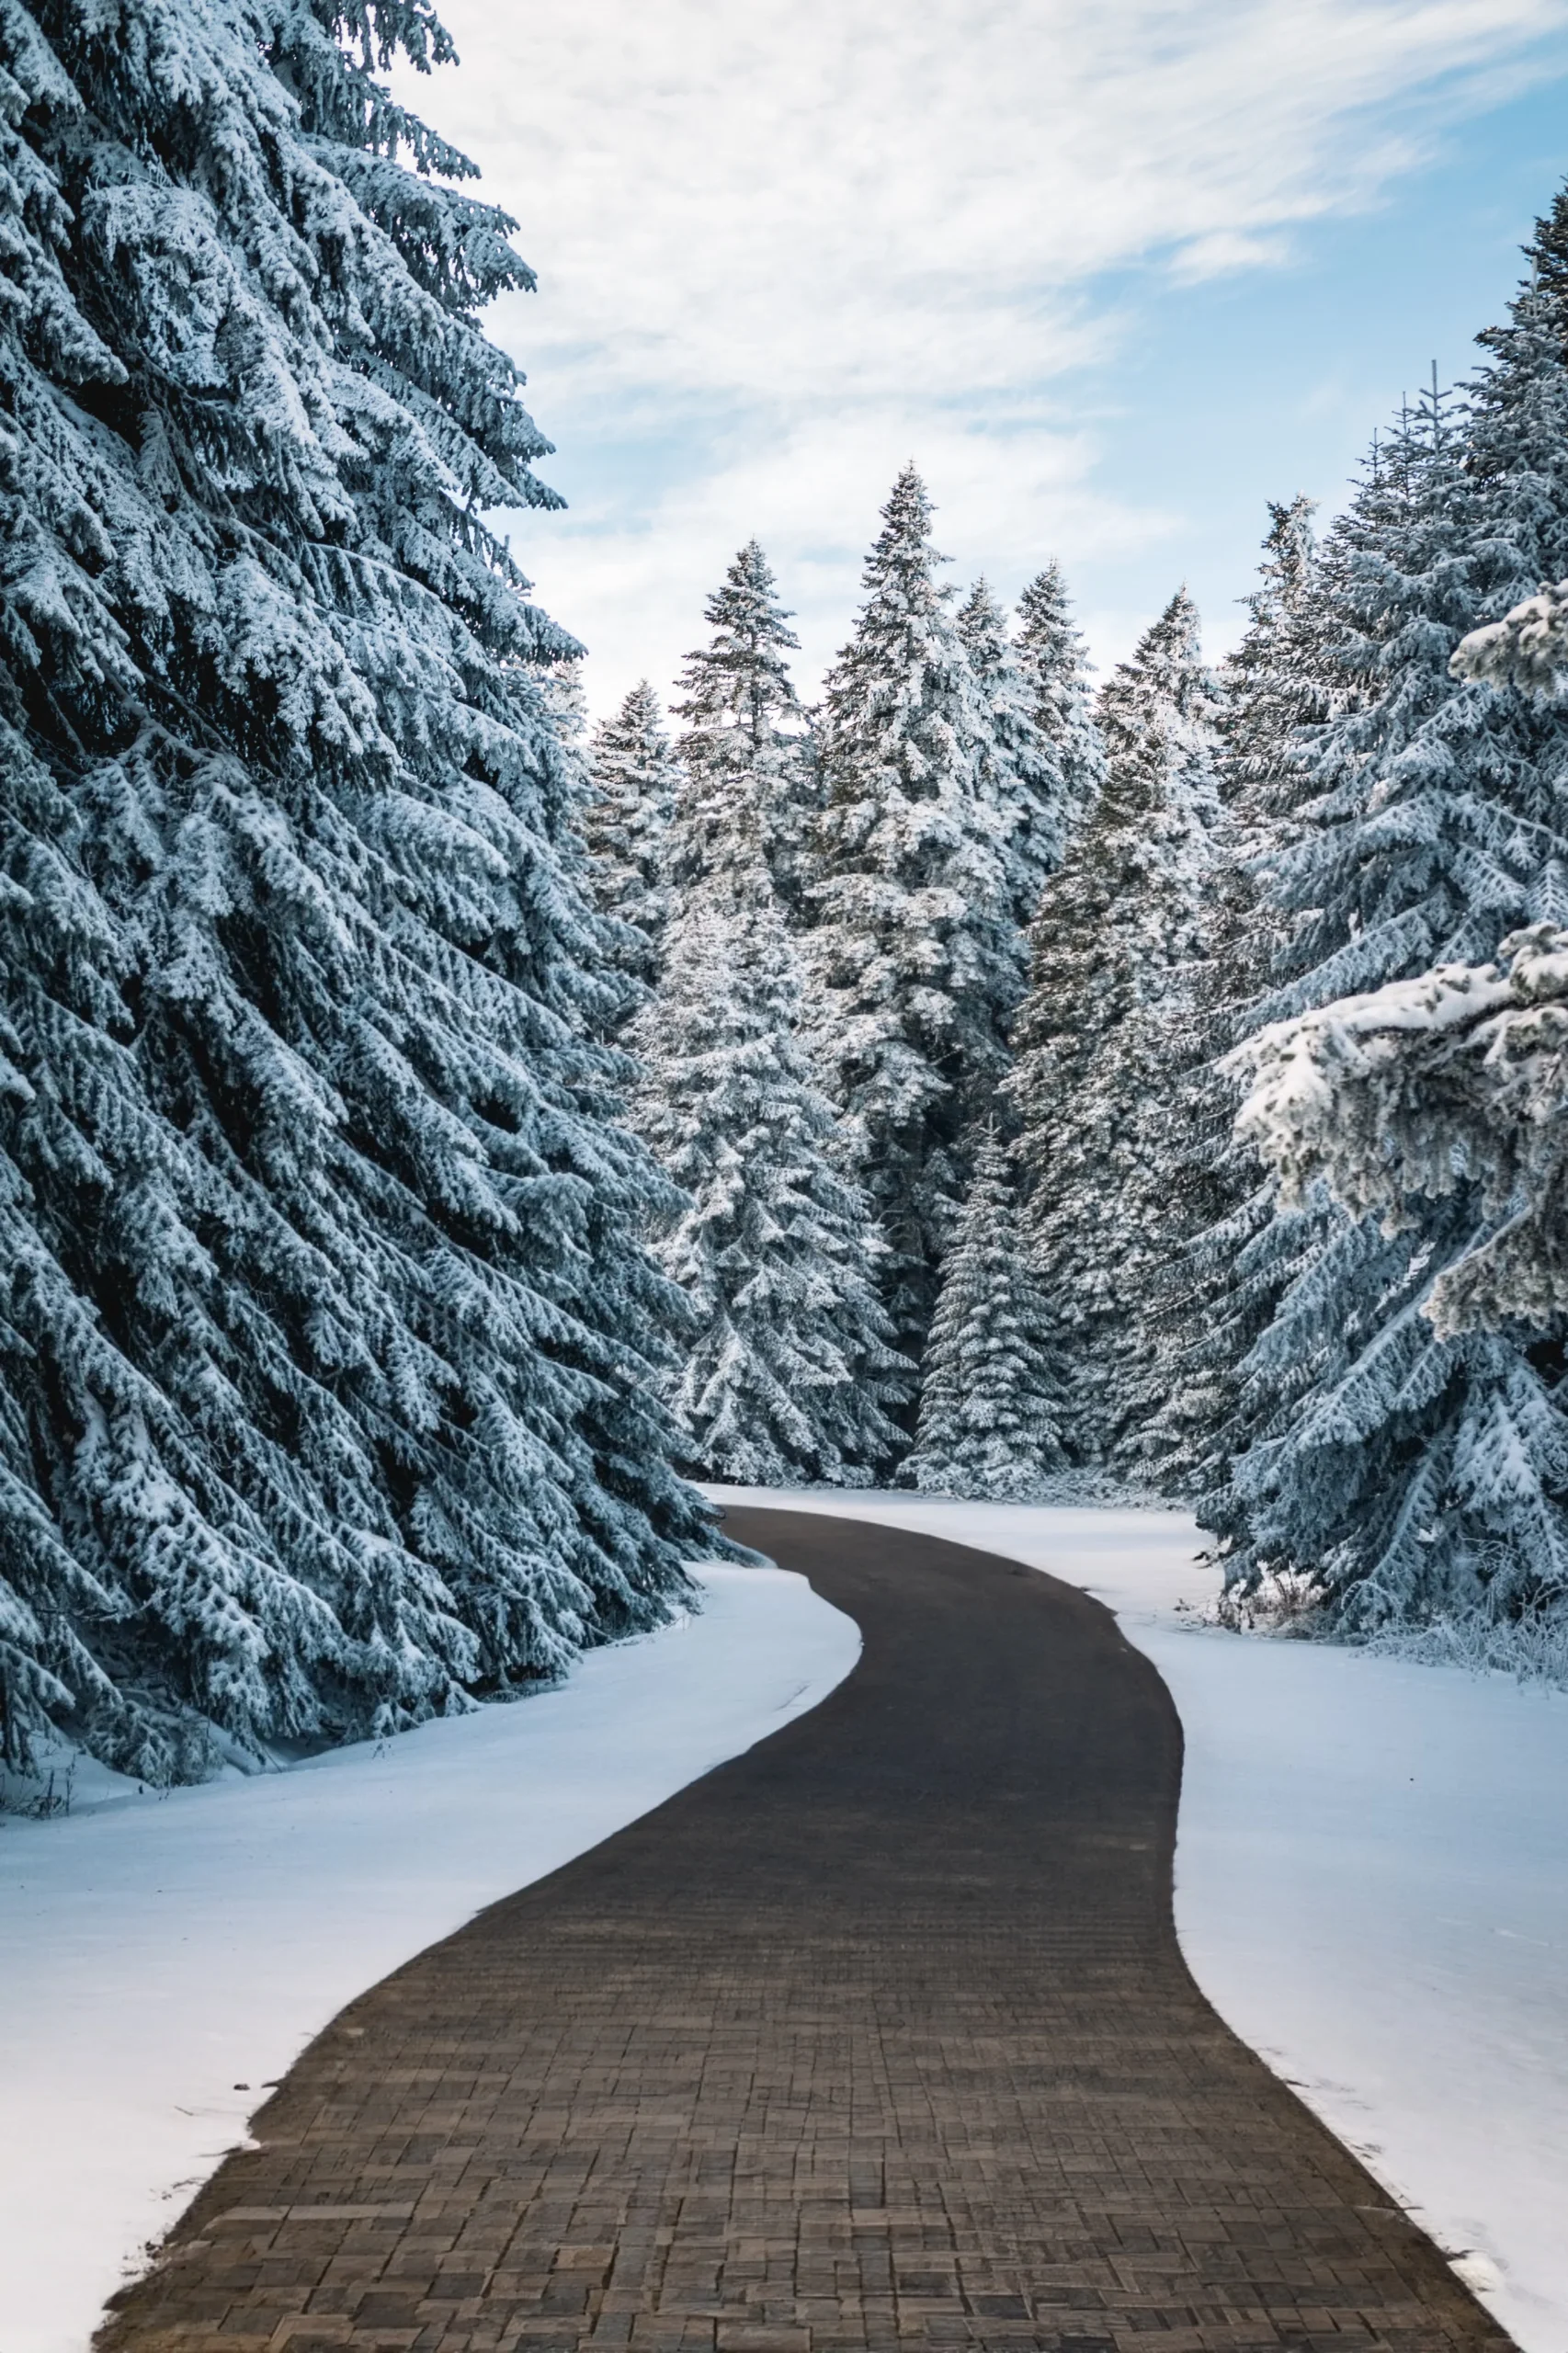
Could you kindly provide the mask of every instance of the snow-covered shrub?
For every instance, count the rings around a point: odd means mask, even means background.
[[[1376,1655],[1395,1657],[1422,1665],[1460,1666],[1471,1673],[1504,1673],[1521,1683],[1540,1683],[1568,1690],[1568,1611],[1535,1609],[1517,1616],[1499,1616],[1482,1608],[1460,1614],[1439,1612],[1422,1624],[1383,1626],[1367,1637],[1363,1646]]]

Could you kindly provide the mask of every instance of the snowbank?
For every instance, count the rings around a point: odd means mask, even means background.
[[[706,1567],[707,1608],[660,1633],[587,1656],[564,1688],[263,1778],[151,1795],[100,1771],[80,1776],[69,1818],[0,1824],[0,2241],[3,2353],[83,2353],[104,2302],[243,2131],[264,2090],[347,2000],[490,1903],[555,1869],[821,1699],[852,1668],[860,1643],[854,1624],[783,1571]]]
[[[1129,1638],[1154,1661],[1176,1698],[1187,1738],[1177,1856],[1176,1925],[1192,1971],[1226,2020],[1282,2075],[1443,2246],[1526,2353],[1568,2352],[1568,1694],[1335,1647],[1195,1629],[1182,1616],[1211,1598],[1219,1578],[1193,1558],[1199,1538],[1187,1516],[1163,1511],[967,1505],[896,1495],[778,1494],[713,1488],[718,1498],[830,1512],[921,1529],[1028,1563],[1088,1590],[1115,1609]]]

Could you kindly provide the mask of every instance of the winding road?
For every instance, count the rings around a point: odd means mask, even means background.
[[[732,1510],[731,1531],[798,1571],[863,1629],[863,1660],[825,1702],[553,1875],[494,1906],[356,2001],[306,2052],[253,2125],[261,2145],[225,2161],[99,2340],[111,2353],[574,2353],[590,2347],[689,2353],[906,2353],[924,2347],[1039,2348],[1039,2353],[1508,2352],[1510,2341],[1380,2187],[1217,2018],[1187,1972],[1173,1931],[1170,1893],[1182,1736],[1166,1688],[1099,1605],[1051,1577],[926,1536],[808,1514]]]

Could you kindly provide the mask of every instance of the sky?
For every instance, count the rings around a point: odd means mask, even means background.
[[[1306,491],[1332,514],[1376,427],[1436,365],[1449,382],[1474,365],[1473,335],[1501,313],[1520,273],[1518,247],[1568,171],[1568,0],[576,0],[568,11],[494,0],[440,0],[462,62],[399,90],[483,167],[482,192],[514,214],[539,290],[498,303],[490,329],[528,371],[529,405],[558,450],[540,470],[568,499],[565,512],[512,517],[510,534],[542,603],[585,643],[589,706],[602,714],[642,675],[667,695],[733,553],[754,534],[768,551],[802,642],[797,678],[809,697],[853,624],[864,557],[897,469],[914,456],[937,505],[937,537],[960,588],[981,570],[1009,601],[1050,555],[1062,562],[1096,664],[1120,659],[1184,578],[1199,599],[1211,654],[1235,642],[1271,499]]]

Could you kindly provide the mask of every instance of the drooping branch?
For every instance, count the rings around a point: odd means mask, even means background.
[[[1544,582],[1536,595],[1513,608],[1500,621],[1471,631],[1457,645],[1449,665],[1454,677],[1495,684],[1513,684],[1528,692],[1555,698],[1568,687],[1568,582],[1567,578],[1554,585]]]
[[[1492,1328],[1516,1318],[1539,1327],[1568,1308],[1568,1220],[1563,1211],[1568,1147],[1568,931],[1540,923],[1505,939],[1496,964],[1449,965],[1269,1027],[1235,1053],[1231,1064],[1251,1079],[1238,1125],[1277,1170],[1287,1202],[1296,1201],[1319,1179],[1357,1215],[1380,1214],[1391,1228],[1418,1222],[1416,1206],[1470,1188],[1478,1203],[1473,1243],[1434,1283],[1424,1310],[1441,1333]]]

